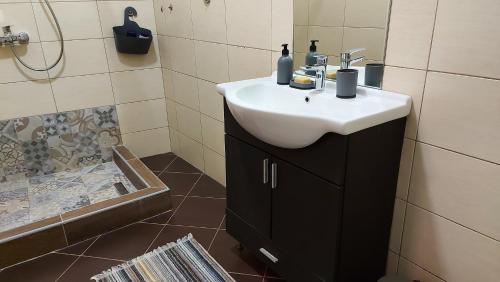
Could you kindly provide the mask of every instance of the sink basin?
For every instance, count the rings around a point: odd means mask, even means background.
[[[370,88],[358,87],[357,97],[353,99],[340,99],[336,97],[336,87],[335,82],[327,82],[325,90],[300,90],[276,84],[276,78],[274,73],[273,76],[249,80],[226,83],[217,85],[218,92],[225,97],[230,111],[240,125],[255,137],[265,142],[279,147],[293,149],[306,147],[314,143],[326,133],[331,132],[346,135],[396,119],[407,116],[411,108],[411,97],[404,95]]]

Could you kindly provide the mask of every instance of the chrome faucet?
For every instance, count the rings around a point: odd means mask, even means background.
[[[309,66],[301,67],[301,70],[308,71],[316,71],[315,89],[324,89],[326,84],[326,74],[327,70],[328,56],[324,55],[318,55],[314,57],[316,58],[316,64],[312,66]]]
[[[29,41],[29,37],[27,33],[23,32],[21,32],[17,34],[13,34],[11,30],[11,26],[3,26],[2,28],[4,35],[5,36],[0,36],[0,46],[5,45],[13,45],[14,43],[27,44]]]
[[[352,58],[352,56],[353,54],[359,52],[364,51],[367,49],[365,48],[355,48],[357,49],[352,49],[345,52],[342,52],[340,55],[340,69],[348,69],[352,63],[353,64],[362,61],[364,58],[364,56],[363,56],[356,58]]]

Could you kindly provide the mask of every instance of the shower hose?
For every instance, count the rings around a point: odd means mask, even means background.
[[[11,50],[14,55],[21,64],[27,68],[34,71],[47,71],[53,68],[59,63],[62,58],[64,51],[64,40],[60,25],[59,24],[57,17],[54,12],[48,0],[44,0],[44,1],[48,8],[55,22],[58,31],[60,42],[60,51],[59,55],[57,59],[53,64],[46,68],[36,68],[29,65],[21,59],[19,55],[16,53],[14,45],[11,45]]]

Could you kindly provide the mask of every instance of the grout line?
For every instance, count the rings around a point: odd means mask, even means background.
[[[94,240],[82,253],[83,254],[78,255],[62,253],[57,253],[67,255],[77,256],[77,259],[71,264],[59,275],[55,281],[58,281],[63,275],[67,273],[67,272],[80,258],[96,241],[100,238],[100,235],[97,235]],[[73,244],[72,246],[80,243],[84,242],[84,241]],[[93,240],[91,239],[93,238],[89,239],[87,240]]]
[[[446,280],[437,275],[430,271],[419,265],[413,261],[412,261],[408,258],[404,256],[400,255],[400,258],[402,258],[413,264],[419,268],[441,280],[444,282],[446,282]],[[399,266],[399,260],[398,262],[398,268]]]
[[[61,225],[63,232],[64,237],[66,242],[66,246],[69,246],[69,243],[65,229],[63,221],[62,215],[60,212],[59,216],[61,223]]]
[[[202,173],[194,183],[189,191],[182,201],[181,201],[176,209],[172,214],[172,215],[163,227],[153,239],[147,248],[146,247],[145,253],[151,248],[153,244],[169,223],[171,220],[175,215],[181,206],[185,201],[187,199],[187,195],[192,191],[201,178],[203,174]]]
[[[213,239],[211,241],[207,250],[208,252],[212,247],[213,243],[214,243],[216,238],[218,234],[221,229],[223,222],[224,224],[225,218],[226,216],[224,215],[219,225],[215,234],[214,235]]]

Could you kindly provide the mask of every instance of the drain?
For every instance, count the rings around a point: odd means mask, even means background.
[[[305,102],[308,103],[310,102],[310,98],[309,97],[305,97]]]

